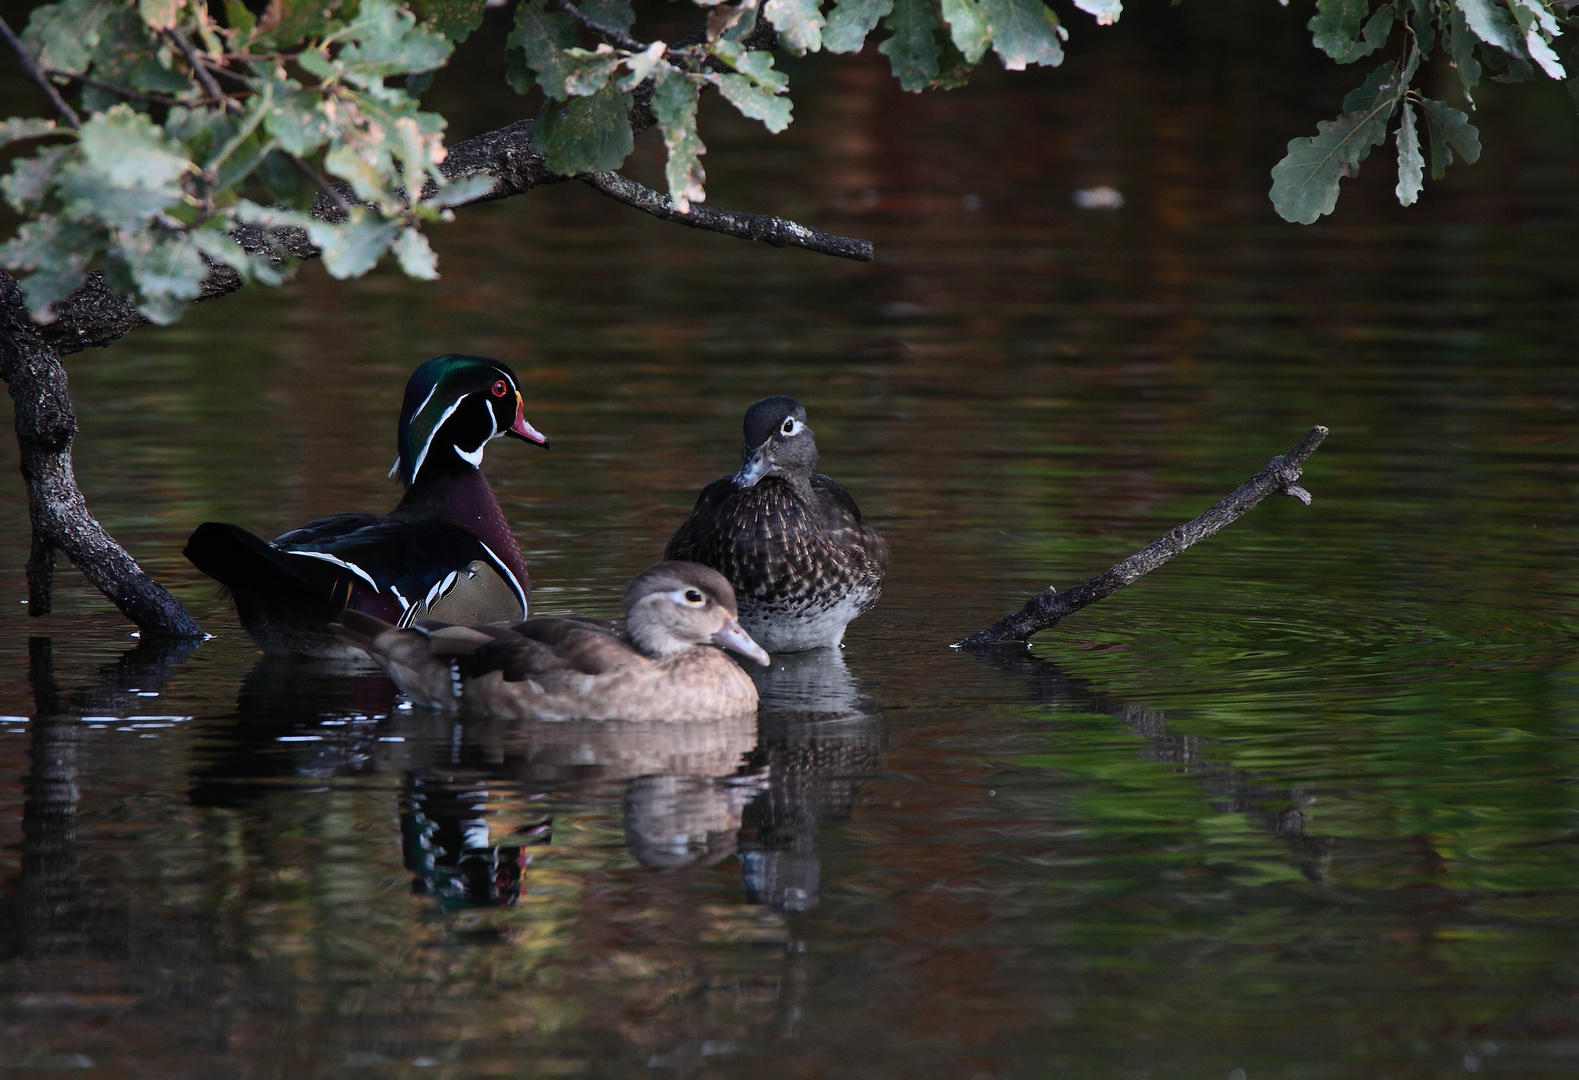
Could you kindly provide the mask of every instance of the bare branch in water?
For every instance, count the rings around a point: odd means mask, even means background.
[[[1143,549],[1092,579],[1059,593],[1051,586],[1030,599],[1019,611],[956,643],[954,647],[969,647],[1027,640],[1032,634],[1051,627],[1069,615],[1108,596],[1234,522],[1273,493],[1281,493],[1310,505],[1310,493],[1298,485],[1304,461],[1317,449],[1328,434],[1328,428],[1319,425],[1312,428],[1297,445],[1286,454],[1273,458],[1262,471],[1194,520],[1178,526]]]

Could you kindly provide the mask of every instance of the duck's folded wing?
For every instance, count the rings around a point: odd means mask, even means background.
[[[434,648],[434,633],[426,629],[402,628],[360,611],[346,610],[328,627],[340,640],[369,654],[401,689],[417,702],[432,707],[452,710],[459,707],[460,698],[455,655]],[[478,634],[473,646],[492,639]],[[464,627],[447,627],[443,630],[466,631]]]
[[[221,583],[233,596],[245,622],[280,612],[294,613],[299,619],[324,621],[336,615],[356,588],[359,579],[351,569],[330,560],[299,559],[235,524],[205,521],[191,535],[182,553],[201,571]],[[390,616],[398,616],[399,605],[391,605]]]
[[[827,537],[833,544],[842,549],[862,551],[874,566],[880,570],[886,567],[889,550],[881,536],[866,523],[854,499],[835,481],[823,474],[813,474],[812,489],[820,505]]]
[[[339,515],[319,520],[277,538],[273,546],[303,564],[302,574],[317,572],[337,582],[343,596],[350,580],[359,583],[355,591],[393,600],[399,609],[398,625],[409,626],[421,619],[436,618],[455,623],[480,622],[524,617],[528,607],[528,588],[490,548],[464,527],[444,520],[405,521],[361,515]],[[306,568],[313,562],[321,566],[315,571]]]
[[[563,644],[579,640],[584,632],[592,632],[611,636],[625,642],[625,624],[623,619],[600,619],[580,617],[559,617],[528,620],[512,628],[516,633],[556,648]]]
[[[718,545],[714,537],[717,531],[716,523],[725,511],[727,499],[735,492],[732,477],[723,477],[707,485],[698,496],[691,514],[667,543],[663,556],[666,560],[700,561],[710,565],[705,552]]]
[[[547,690],[581,681],[586,676],[604,676],[645,661],[621,636],[622,621],[560,618],[531,620],[473,651],[467,670],[469,677],[479,677],[491,671],[500,671],[508,682],[534,681]]]

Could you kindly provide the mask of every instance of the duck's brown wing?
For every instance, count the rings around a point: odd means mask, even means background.
[[[514,632],[530,639],[540,641],[552,647],[558,647],[561,643],[576,639],[585,631],[593,631],[610,635],[619,640],[624,640],[624,619],[599,619],[578,617],[536,618],[511,627]]]
[[[474,679],[498,670],[507,682],[533,681],[547,689],[575,677],[606,675],[644,660],[622,637],[623,622],[615,620],[560,618],[530,620],[478,648],[471,654],[466,675]]]
[[[813,474],[812,489],[819,503],[824,522],[825,535],[834,547],[849,552],[858,552],[864,557],[870,571],[880,579],[886,569],[889,549],[882,537],[866,522],[853,498],[839,484],[823,474]]]

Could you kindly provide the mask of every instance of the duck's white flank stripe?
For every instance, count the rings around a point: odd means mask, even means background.
[[[327,553],[307,551],[288,551],[284,552],[289,555],[319,559],[349,570],[367,582],[373,589],[375,593],[380,591],[379,587],[370,575],[358,566]]]
[[[479,540],[480,545],[492,561],[495,567],[502,575],[514,591],[523,611],[523,618],[530,613],[527,595],[520,583],[513,573],[486,544]]]

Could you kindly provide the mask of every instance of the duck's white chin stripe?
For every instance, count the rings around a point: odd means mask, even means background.
[[[463,450],[458,446],[454,447],[456,454],[475,468],[480,468],[487,442],[486,440],[474,450],[470,452]]]

